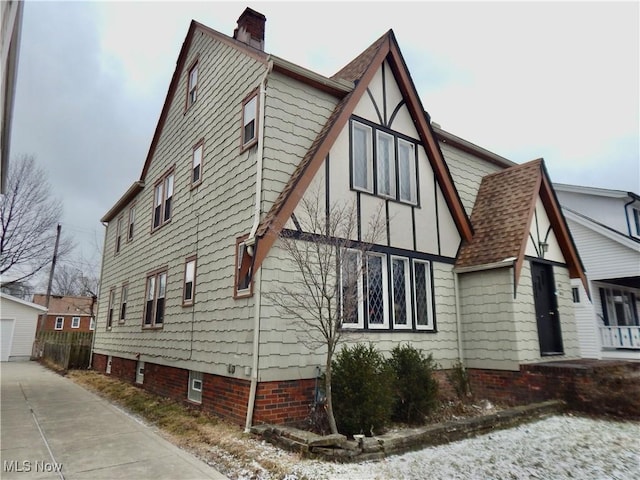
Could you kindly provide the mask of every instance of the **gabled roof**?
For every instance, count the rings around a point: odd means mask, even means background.
[[[621,190],[608,189],[595,187],[590,187],[567,184],[554,183],[554,187],[556,191],[560,191],[583,194],[586,195],[599,196],[613,198],[624,198],[622,199],[630,198],[634,200],[640,200],[640,195],[635,193]]]
[[[328,154],[337,137],[346,124],[353,111],[365,92],[375,74],[385,60],[387,60],[396,78],[430,162],[461,237],[470,241],[473,231],[427,116],[424,110],[392,30],[389,30],[358,56],[333,76],[332,79],[352,82],[356,85],[351,92],[341,99],[267,214],[257,230],[257,235],[263,238],[258,242],[254,268],[258,268],[278,236],[279,232],[290,216]]]
[[[40,311],[46,311],[48,310],[44,307],[35,303],[29,302],[17,297],[7,294],[3,292],[0,292],[0,297],[2,300],[2,302],[9,301]]]
[[[564,213],[566,218],[579,224],[598,234],[606,237],[618,243],[635,251],[640,251],[640,239],[636,238],[612,228],[611,227],[567,207],[562,207]]]
[[[540,197],[568,267],[571,278],[580,278],[586,291],[589,292],[583,266],[554,192],[542,159],[537,159],[484,177],[481,183],[471,217],[474,233],[472,240],[463,242],[455,265],[457,269],[466,269],[485,265],[502,264],[507,259],[514,258],[515,272],[515,280],[517,284],[522,269],[530,229],[537,200]]]

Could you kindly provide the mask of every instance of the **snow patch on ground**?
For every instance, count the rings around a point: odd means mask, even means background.
[[[552,417],[507,430],[498,431],[471,439],[464,440],[391,457],[381,461],[356,464],[336,464],[310,460],[302,460],[291,468],[291,472],[286,476],[287,480],[343,479],[347,480],[364,479],[368,480],[381,479],[489,479],[599,479],[634,480],[640,477],[640,423],[590,419],[567,415]]]

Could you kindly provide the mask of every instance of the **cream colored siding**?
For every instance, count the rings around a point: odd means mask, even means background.
[[[489,174],[503,170],[502,168],[474,156],[446,143],[441,141],[439,144],[459,195],[468,216],[471,215],[474,203],[483,177]]]
[[[436,209],[436,197],[434,194],[435,176],[424,149],[419,147],[418,152],[418,183],[419,189],[420,209],[416,209],[415,215],[416,225],[416,248],[418,251],[438,253],[438,235]],[[437,209],[441,209],[440,204]]]
[[[268,80],[265,113],[265,132],[263,168],[263,212],[267,212],[288,181],[291,175],[306,153],[336,106],[337,99],[328,94],[312,89],[301,83],[277,73],[272,73]]]
[[[227,374],[227,365],[250,366],[253,319],[253,299],[237,300],[232,299],[235,265],[234,250],[235,238],[251,229],[255,190],[256,147],[240,153],[241,104],[246,95],[257,87],[266,69],[265,65],[206,35],[196,31],[182,72],[145,179],[146,186],[136,199],[136,233],[132,242],[124,242],[120,253],[114,257],[115,219],[107,227],[101,289],[96,331],[95,352],[131,358],[139,354],[141,360],[211,373]],[[159,330],[142,330],[147,273],[163,267],[167,268],[167,283],[164,326]],[[173,166],[175,177],[171,220],[151,234],[154,183]],[[111,331],[105,331],[109,289],[116,288],[115,312],[120,303],[120,285],[129,282],[126,323],[119,325],[115,316]],[[183,281],[185,258],[197,254],[195,302],[194,307],[182,307]],[[190,181],[192,147],[204,137],[202,185],[192,190]],[[185,112],[186,69],[198,57],[198,95],[196,103]],[[236,376],[244,376],[243,368],[236,368]]]
[[[459,277],[462,332],[465,362],[467,367],[507,370],[518,370],[516,326],[514,322],[513,289],[513,271],[510,267],[462,274]]]
[[[436,191],[437,196],[436,199],[438,207],[438,221],[437,225],[439,236],[439,254],[445,256],[453,258],[456,256],[461,239],[456,227],[454,220],[449,210],[443,194],[439,186]]]
[[[555,261],[564,264],[565,260],[554,232],[551,228],[549,219],[541,199],[538,197],[531,225],[526,248],[526,255],[533,257],[541,257],[547,260]],[[540,250],[540,242],[545,242],[548,246],[548,251],[543,254]]]

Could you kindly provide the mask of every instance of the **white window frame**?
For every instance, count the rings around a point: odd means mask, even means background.
[[[369,314],[366,315],[367,327],[372,330],[385,329],[389,329],[389,307],[388,303],[389,295],[388,270],[387,255],[375,252],[368,252],[365,256],[366,260],[365,276],[367,281],[367,287],[365,295],[368,310],[370,310],[369,303],[369,258],[380,258],[381,266],[382,297],[383,307],[383,323],[371,323]]]
[[[640,319],[635,316],[640,313],[637,311],[638,307],[638,298],[634,292],[621,287],[608,287],[600,287],[601,295],[603,291],[605,298],[601,300],[603,307],[607,309],[606,316],[609,326],[636,326],[640,324]],[[618,312],[615,305],[622,305],[625,319],[618,318]],[[624,323],[620,322],[624,319]],[[617,292],[621,295],[616,295]]]
[[[415,310],[415,329],[418,330],[432,331],[435,329],[433,308],[432,281],[432,263],[429,261],[413,259],[413,290]],[[421,264],[425,265],[425,291],[427,303],[427,325],[420,325],[418,322],[418,300],[417,296],[418,292],[417,289],[418,277],[416,273],[416,264]]]
[[[145,300],[143,316],[143,328],[149,329],[154,328],[161,328],[164,324],[164,319],[166,315],[167,272],[166,269],[151,274],[146,277]],[[162,309],[162,321],[158,323],[157,314],[158,301],[163,298]],[[148,312],[150,312],[150,323],[146,322]],[[149,302],[151,302],[151,308],[149,311]]]
[[[187,76],[187,109],[193,105],[197,101],[198,93],[197,95],[198,85],[198,60],[191,65],[188,71]]]
[[[134,235],[135,217],[135,207],[133,206],[129,208],[128,217],[127,242],[132,240]]]
[[[172,199],[174,191],[175,179],[173,170],[166,174],[155,184],[154,188],[152,216],[152,230],[155,230],[161,227],[170,221],[173,214],[173,205]],[[156,211],[158,220],[156,222]]]
[[[391,255],[391,282],[392,301],[391,305],[393,326],[394,330],[412,329],[413,318],[412,307],[412,300],[411,275],[409,258],[405,257]],[[396,302],[395,275],[395,268],[394,261],[401,261],[404,265],[404,272],[405,304],[406,324],[400,324],[396,322],[396,310],[395,306]]]
[[[242,103],[242,119],[241,142],[242,148],[245,149],[257,142],[258,132],[258,92],[252,92]],[[253,121],[253,131],[250,137],[246,137],[246,129]]]
[[[347,255],[356,255],[356,262],[357,288],[356,294],[358,298],[357,305],[357,322],[342,323],[342,328],[347,329],[360,329],[364,328],[364,313],[363,290],[362,263],[362,252],[352,249],[344,249],[342,252],[341,269],[344,265],[345,257]],[[342,293],[344,284],[344,270],[342,269],[340,273],[341,310],[343,319],[345,315],[344,310],[344,302]]]
[[[89,327],[90,331],[96,330],[95,329],[95,319],[96,318],[92,317],[90,319],[90,325]]]
[[[73,318],[72,316],[71,328],[74,329],[79,329],[80,327],[81,322],[81,318],[76,316],[74,316]]]
[[[201,140],[193,147],[192,152],[191,184],[195,186],[196,185],[200,184],[202,180],[203,166],[204,144],[203,140]],[[197,177],[196,176],[196,171],[198,172]]]
[[[203,376],[202,372],[199,372],[190,370],[189,373],[188,400],[195,403],[202,403],[203,381]]]
[[[395,166],[396,162],[395,147],[395,136],[381,130],[376,130],[376,162],[377,194],[385,198],[396,199],[396,170]],[[381,186],[385,177],[385,173],[388,177],[389,191],[382,191]],[[388,162],[385,169],[382,160],[383,158],[382,153],[386,151],[389,155]],[[382,138],[388,140],[388,149],[382,149]]]
[[[54,328],[56,330],[63,330],[64,328],[64,317],[56,317]]]
[[[126,319],[126,314],[128,291],[128,283],[124,283],[121,288],[121,292],[120,307],[118,315],[118,323],[124,323]]]
[[[185,261],[184,277],[183,286],[183,305],[188,306],[195,304],[196,270],[196,262],[197,258],[194,256],[192,257],[188,257]],[[190,282],[191,284],[191,294],[189,298],[187,298],[187,287]]]
[[[398,138],[398,180],[399,186],[398,199],[402,202],[413,204],[417,204],[417,180],[416,157],[416,149],[414,143]],[[407,173],[409,179],[408,182],[409,196],[402,195],[405,188],[404,174],[403,173],[405,169],[409,169]],[[404,146],[408,147],[409,156],[406,160],[402,154]]]
[[[354,120],[351,124],[352,131],[351,136],[351,167],[352,187],[353,189],[369,193],[373,193],[373,146],[372,141],[373,129],[369,126]],[[357,130],[362,131],[366,136],[365,155],[364,162],[356,155],[356,144],[355,139]],[[366,185],[362,185],[357,182],[359,175],[357,175],[358,168],[361,164],[366,167],[365,178]]]

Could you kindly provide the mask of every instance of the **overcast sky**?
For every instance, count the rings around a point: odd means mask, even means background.
[[[64,202],[63,230],[75,237],[83,257],[99,259],[95,249],[102,247],[104,229],[98,221],[140,175],[182,43],[192,18],[224,34],[232,35],[238,17],[247,5],[266,15],[266,51],[330,77],[387,30],[393,28],[424,107],[444,129],[518,163],[544,156],[552,181],[640,192],[639,2],[570,2],[566,3],[482,2],[335,3],[209,2],[111,2],[71,3],[27,1],[24,12],[11,148],[13,156],[32,153],[48,173],[53,190]]]

